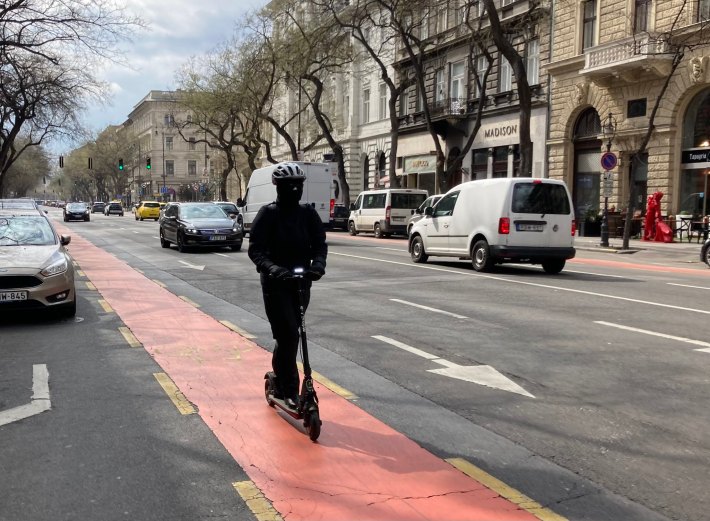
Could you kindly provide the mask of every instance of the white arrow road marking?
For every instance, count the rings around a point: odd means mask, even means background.
[[[388,299],[391,301],[411,306],[429,311],[446,315],[461,319],[467,319],[468,317],[450,312],[430,307],[398,299]]]
[[[0,426],[27,418],[51,409],[51,403],[49,393],[47,366],[43,364],[33,365],[33,395],[30,403],[25,405],[12,408],[5,411],[0,411]]]
[[[473,366],[463,366],[446,360],[393,339],[378,335],[371,337],[379,340],[446,367],[442,369],[426,370],[429,372],[478,384],[493,388],[523,395],[528,397],[535,398],[534,396],[492,367],[487,365]]]
[[[178,261],[183,264],[187,267],[193,269],[200,270],[200,271],[204,270],[205,266],[203,264],[202,266],[194,265],[182,260]]]
[[[710,343],[702,341],[660,333],[622,325],[603,321],[595,321],[596,324],[604,325],[630,331],[663,338],[674,340],[704,347],[704,349],[696,349],[696,351],[706,352],[710,352]]]

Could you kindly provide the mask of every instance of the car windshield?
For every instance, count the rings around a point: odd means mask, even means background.
[[[147,208],[160,208],[160,204],[157,202],[145,202],[147,203],[143,203],[143,206]]]
[[[199,206],[188,206],[183,208],[182,213],[182,217],[186,219],[222,218],[228,217],[220,207],[210,204],[209,205]]]
[[[218,206],[228,213],[238,213],[238,209],[237,209],[236,205],[229,203],[222,203],[224,204],[220,204],[216,205]]]
[[[527,183],[516,183],[513,191],[512,212],[516,213],[549,214],[557,214],[566,215],[570,213],[569,199],[564,186],[558,184],[535,182],[529,182]]]
[[[401,209],[413,209],[419,207],[427,198],[427,194],[409,193],[392,193],[391,200],[391,207]]]
[[[83,203],[70,203],[72,204],[68,204],[66,208],[69,210],[83,211],[87,208],[85,204]]]
[[[49,223],[43,216],[13,216],[11,217],[0,217],[0,246],[29,245],[50,245],[55,244],[55,236]]]

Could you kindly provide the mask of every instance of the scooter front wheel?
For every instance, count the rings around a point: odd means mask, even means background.
[[[321,422],[318,411],[315,410],[310,412],[306,418],[304,423],[308,434],[311,441],[315,442],[318,438],[320,434],[321,430]]]
[[[272,380],[267,373],[264,378],[265,396],[266,401],[269,406],[274,407],[275,404],[272,398],[273,396],[273,387]]]

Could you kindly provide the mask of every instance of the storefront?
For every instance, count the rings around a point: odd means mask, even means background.
[[[403,160],[403,180],[402,187],[425,189],[431,194],[436,194],[436,155],[422,155],[420,156],[405,157]]]
[[[689,105],[684,118],[681,157],[680,192],[678,213],[697,216],[707,215],[710,211],[710,206],[707,202],[708,192],[708,177],[710,173],[710,89],[705,89],[695,96]]]

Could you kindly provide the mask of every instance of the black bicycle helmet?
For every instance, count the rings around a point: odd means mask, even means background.
[[[305,174],[298,164],[288,162],[280,163],[276,165],[272,173],[272,181],[274,185],[279,181],[301,181],[305,180]]]

